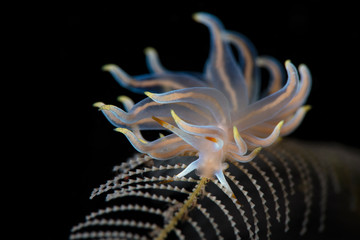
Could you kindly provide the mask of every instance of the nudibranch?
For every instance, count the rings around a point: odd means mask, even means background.
[[[194,13],[194,20],[207,26],[210,32],[211,40],[209,57],[204,68],[204,73],[175,72],[165,69],[160,62],[157,52],[150,47],[145,50],[149,74],[132,77],[114,64],[105,65],[103,69],[110,72],[122,86],[138,93],[145,93],[146,98],[135,104],[130,98],[123,96],[119,97],[119,101],[123,103],[125,111],[115,106],[99,102],[94,105],[100,109],[111,123],[116,127],[116,131],[123,133],[137,150],[159,160],[168,159],[189,152],[196,152],[198,157],[176,176],[181,178],[194,170],[202,177],[211,178],[215,176],[230,193],[231,189],[222,171],[226,168],[225,160],[244,162],[251,161],[263,147],[271,146],[280,136],[288,135],[298,127],[309,108],[305,103],[311,87],[311,76],[308,68],[303,64],[296,68],[289,60],[285,62],[287,77],[281,64],[272,57],[264,56],[258,56],[251,42],[241,34],[226,30],[218,19],[209,13]],[[165,130],[169,130],[171,134],[165,135],[161,134],[159,138],[153,141],[146,141],[140,132],[144,130]],[[261,91],[260,67],[265,69],[269,72],[270,80],[266,89]],[[237,51],[237,57],[233,54],[233,50]]]

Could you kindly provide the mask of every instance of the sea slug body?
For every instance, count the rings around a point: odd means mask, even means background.
[[[267,56],[257,56],[256,52],[250,41],[239,33],[226,30],[217,18],[207,13],[195,13],[194,20],[205,25],[209,29],[211,37],[210,52],[203,73],[176,72],[165,69],[160,62],[156,51],[150,47],[145,50],[150,74],[132,77],[120,68],[113,64],[105,65],[104,70],[109,71],[122,86],[139,93],[145,93],[146,98],[135,104],[128,98],[123,96],[119,98],[126,110],[99,102],[94,105],[100,109],[111,123],[116,127],[116,131],[123,133],[137,150],[159,160],[172,158],[187,152],[195,152],[199,157],[176,176],[180,177],[185,176],[194,170],[202,177],[211,178],[215,176],[230,193],[231,189],[225,178],[223,171],[227,159],[240,162],[247,162],[252,160],[262,148],[270,146],[281,136],[288,135],[298,127],[310,107],[304,104],[309,94],[311,86],[311,76],[307,67],[303,63],[297,69],[289,60],[285,62],[287,80],[282,66],[277,60]],[[152,141],[147,141],[141,134],[141,130],[167,130],[171,133]],[[264,68],[269,71],[270,78],[268,86],[264,91],[260,91],[261,87],[260,68]],[[231,44],[238,52],[239,59],[236,59],[231,48]]]

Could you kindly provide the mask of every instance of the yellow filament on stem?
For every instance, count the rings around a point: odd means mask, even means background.
[[[172,231],[176,225],[183,217],[186,213],[188,209],[192,207],[197,198],[202,192],[203,188],[204,190],[205,185],[209,180],[208,178],[202,177],[199,182],[195,187],[192,192],[179,210],[173,217],[169,223],[163,228],[158,236],[155,240],[163,240],[167,237],[168,233]]]

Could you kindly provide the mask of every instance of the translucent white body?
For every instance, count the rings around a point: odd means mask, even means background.
[[[144,92],[148,97],[134,105],[132,101],[124,96],[119,99],[124,105],[126,111],[112,105],[107,105],[100,103],[95,104],[115,127],[117,131],[122,132],[139,152],[145,153],[156,159],[167,159],[190,151],[198,153],[199,158],[178,174],[179,178],[196,169],[201,176],[209,178],[215,176],[230,192],[231,190],[223,174],[223,162],[227,159],[243,162],[251,161],[261,149],[274,143],[278,137],[291,133],[301,122],[309,107],[304,105],[311,87],[311,74],[305,65],[299,65],[300,78],[296,67],[289,61],[285,62],[287,77],[285,82],[282,66],[274,59],[270,57],[258,57],[251,43],[243,35],[225,30],[220,21],[212,15],[205,13],[196,13],[194,19],[208,27],[211,35],[211,46],[209,58],[206,63],[204,73],[195,74],[169,71],[162,66],[154,49],[150,48],[146,49],[147,60],[150,74],[135,77],[131,77],[118,67],[112,64],[104,66],[104,70],[109,71],[121,85],[136,92]],[[141,130],[162,130],[165,128],[172,133],[150,142],[146,141],[141,134]],[[271,79],[268,89],[264,92],[260,92],[261,81],[259,74],[259,67],[264,67],[269,71]],[[238,62],[231,51],[230,43],[239,51],[240,60]],[[146,92],[150,90],[157,93]]]

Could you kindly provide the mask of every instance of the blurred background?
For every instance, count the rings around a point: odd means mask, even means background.
[[[153,1],[125,3],[114,3],[58,6],[55,33],[56,38],[49,50],[60,64],[56,65],[49,79],[49,91],[54,94],[46,101],[62,106],[56,113],[59,123],[56,143],[59,148],[57,152],[61,158],[56,167],[59,173],[60,190],[59,196],[62,203],[53,213],[62,216],[63,221],[56,226],[59,237],[67,239],[71,226],[83,220],[92,202],[88,200],[92,190],[112,177],[112,167],[131,156],[135,151],[122,134],[113,131],[113,127],[92,104],[98,101],[121,106],[115,99],[120,95],[127,95],[133,98],[136,102],[144,98],[120,87],[109,73],[102,72],[101,68],[104,64],[113,63],[118,65],[132,76],[147,73],[143,49],[149,46],[156,48],[164,66],[171,70],[202,71],[209,49],[209,34],[207,28],[193,21],[192,14],[199,11],[209,12],[219,17],[227,29],[237,31],[248,37],[256,47],[259,55],[270,55],[283,62],[289,58],[296,66],[304,62],[310,68],[313,78],[313,86],[308,102],[312,107],[301,126],[290,136],[309,141],[332,141],[359,148],[360,144],[357,138],[359,131],[359,41],[359,19],[355,6],[333,3],[321,4],[303,1],[288,1],[284,4],[275,4],[271,1],[262,2],[254,1],[211,2],[207,1],[170,1],[161,4]],[[52,76],[59,79],[55,82],[51,80]]]

